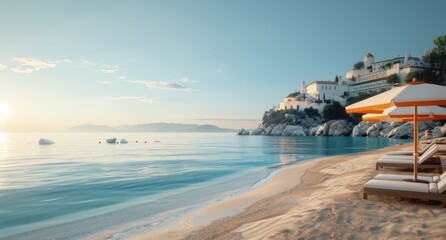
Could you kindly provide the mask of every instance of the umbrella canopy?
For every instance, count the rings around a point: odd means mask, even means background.
[[[406,84],[394,87],[390,90],[385,92],[348,106],[346,108],[346,113],[376,113],[380,114],[387,108],[394,106],[400,107],[417,106],[423,106],[446,105],[446,86],[432,84],[415,81]]]
[[[414,107],[398,107],[394,106],[386,109],[380,114],[366,114],[362,116],[363,121],[384,122],[405,122],[414,120]],[[418,120],[446,120],[446,108],[441,107],[437,106],[423,106],[418,108]]]
[[[404,85],[394,87],[390,90],[374,96],[346,107],[346,113],[362,113],[383,114],[384,110],[392,106],[401,107],[413,107],[413,111],[412,113],[414,124],[414,139],[414,181],[417,181],[418,165],[418,107],[425,106],[446,105],[446,87],[444,86],[420,82],[419,82],[414,79],[414,81]],[[399,118],[402,120],[410,118]]]

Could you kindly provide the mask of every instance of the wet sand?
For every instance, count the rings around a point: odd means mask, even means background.
[[[381,239],[386,238],[443,239],[446,226],[446,208],[440,203],[372,195],[367,201],[362,198],[362,185],[379,173],[389,173],[410,174],[411,170],[397,172],[390,169],[375,170],[375,160],[389,151],[411,150],[410,144],[392,146],[378,151],[351,155],[345,155],[318,159],[283,170],[273,176],[271,180],[257,188],[241,195],[205,208],[182,218],[168,226],[157,231],[134,236],[133,239],[291,239]],[[420,175],[435,175],[428,172]]]

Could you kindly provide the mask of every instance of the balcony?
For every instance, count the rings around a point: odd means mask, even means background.
[[[388,75],[387,74],[386,70],[382,70],[382,71],[373,72],[369,74],[365,75],[359,76],[358,75],[357,82],[363,82],[377,79],[384,78]]]

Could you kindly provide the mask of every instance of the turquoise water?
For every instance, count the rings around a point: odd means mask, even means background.
[[[394,145],[401,141],[381,138],[323,137],[291,137],[237,136],[232,133],[47,133],[16,133],[10,134],[0,133],[0,237],[9,237],[13,239],[39,239],[44,238],[63,239],[67,238],[76,239],[88,237],[98,232],[114,229],[125,232],[143,222],[155,221],[150,218],[172,210],[192,208],[233,195],[250,188],[276,170],[288,165],[319,157],[362,152]],[[126,138],[130,144],[105,144],[105,139],[111,137]],[[52,139],[57,144],[46,146],[38,146],[37,141],[42,137]],[[165,219],[158,217],[154,224],[144,224],[146,228],[154,227]],[[176,212],[170,219],[181,213]]]

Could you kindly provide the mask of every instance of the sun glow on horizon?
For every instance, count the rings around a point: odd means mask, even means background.
[[[9,104],[5,103],[1,103],[0,101],[0,121],[4,121],[8,119],[10,115],[10,111],[11,112]]]

